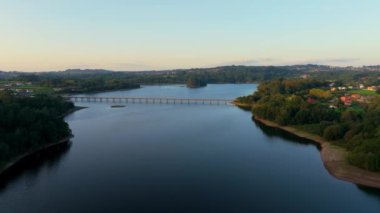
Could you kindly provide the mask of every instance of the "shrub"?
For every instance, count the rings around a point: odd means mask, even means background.
[[[329,126],[325,128],[323,135],[324,138],[328,140],[337,140],[342,139],[342,136],[343,138],[345,131],[344,133],[344,129],[341,125],[337,124],[335,124],[330,126]]]

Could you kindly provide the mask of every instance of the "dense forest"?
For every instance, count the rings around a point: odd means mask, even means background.
[[[66,101],[60,97],[42,95],[34,97],[16,97],[4,91],[0,91],[0,169],[8,162],[14,158],[27,152],[38,148],[46,144],[56,142],[71,135],[71,131],[68,126],[68,125],[63,119],[63,115],[68,111],[74,107],[73,103]]]
[[[340,93],[335,94],[330,91],[328,82],[312,80],[275,80],[260,85],[257,92],[250,96],[238,98],[237,101],[253,104],[252,109],[253,115],[257,117],[275,122],[282,125],[290,125],[308,132],[319,135],[328,140],[343,146],[349,150],[349,154],[348,159],[351,164],[373,171],[380,171],[380,96],[374,96],[363,102],[358,101],[347,107],[339,98]]]
[[[122,78],[117,78],[110,76],[87,76],[80,78],[59,78],[47,79],[41,80],[40,85],[46,87],[54,88],[58,89],[58,92],[65,93],[78,93],[97,92],[113,90],[129,89],[140,88],[139,84],[132,83],[128,79]]]

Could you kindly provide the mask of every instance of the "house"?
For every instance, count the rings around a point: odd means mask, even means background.
[[[314,98],[310,97],[309,98],[308,96],[307,101],[309,104],[314,104],[316,101]]]
[[[351,106],[352,104],[352,97],[350,96],[341,96],[340,99],[344,104],[346,106]]]
[[[337,89],[342,91],[343,89],[343,91],[347,89],[346,87],[337,87],[339,88]]]
[[[377,89],[377,87],[375,86],[371,86],[367,87],[367,90],[372,91],[376,91]]]
[[[359,94],[353,93],[355,94],[351,94],[351,98],[356,101],[357,100],[361,99],[361,95]]]

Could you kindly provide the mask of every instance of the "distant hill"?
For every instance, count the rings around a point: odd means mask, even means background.
[[[64,71],[59,72],[62,74],[81,74],[79,75],[88,74],[108,74],[114,72],[114,71],[107,70],[103,69],[68,69]]]
[[[22,74],[32,74],[30,73],[39,74],[51,74],[76,75],[101,74],[120,73],[143,74],[173,74],[177,72],[189,72],[189,73],[206,71],[209,72],[222,72],[228,70],[270,70],[274,68],[289,70],[298,71],[314,72],[323,71],[376,71],[380,72],[380,65],[374,65],[358,67],[349,66],[345,67],[324,65],[306,64],[301,64],[299,65],[275,66],[253,66],[235,65],[215,67],[203,68],[176,69],[168,70],[157,70],[135,71],[117,71],[102,69],[69,69],[62,71],[35,72],[15,71],[0,71],[0,76],[16,76]]]
[[[371,75],[375,78],[380,71],[380,65],[376,65],[359,67],[343,67],[323,65],[307,64],[305,65],[275,66],[249,66],[237,65],[203,68],[180,69],[151,71],[115,71],[103,69],[69,69],[62,71],[36,72],[22,72],[16,71],[8,72],[0,71],[0,79],[5,79],[17,77],[25,78],[26,75],[30,79],[32,75],[40,77],[55,78],[59,77],[76,78],[100,76],[104,75],[116,77],[129,77],[134,78],[136,82],[147,83],[185,83],[189,77],[195,76],[204,80],[208,83],[228,83],[255,82],[283,78],[316,77],[327,80],[332,79],[344,80],[353,78],[354,75],[360,78]]]
[[[21,73],[13,72],[8,72],[0,71],[0,79],[6,79],[16,77]]]

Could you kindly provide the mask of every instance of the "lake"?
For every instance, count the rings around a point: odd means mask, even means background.
[[[224,105],[168,104],[126,104],[126,108],[112,108],[106,103],[78,103],[79,106],[89,106],[66,117],[74,136],[71,144],[52,149],[31,158],[2,178],[0,184],[0,213],[29,212],[33,213],[54,212],[137,212],[280,212],[380,212],[380,191],[359,187],[350,183],[338,180],[331,176],[323,166],[318,147],[308,141],[299,139],[281,131],[263,126],[252,121],[251,113],[233,106]],[[181,85],[145,86],[141,89],[91,94],[95,96],[177,97],[184,98],[215,98],[232,99],[238,96],[250,94],[257,89],[255,84],[219,84],[197,89],[189,89]]]

